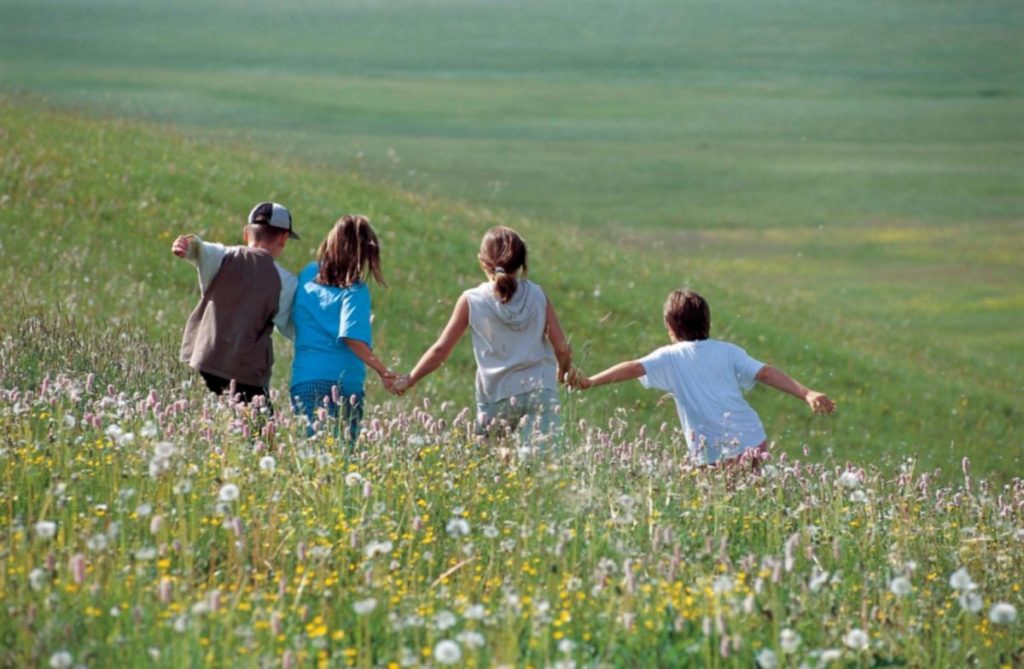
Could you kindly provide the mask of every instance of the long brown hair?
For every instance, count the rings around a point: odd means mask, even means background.
[[[319,284],[344,288],[365,280],[371,275],[380,285],[387,286],[381,271],[379,239],[366,216],[349,214],[339,219],[319,247],[317,254],[319,269],[317,280]]]
[[[508,303],[516,292],[518,283],[516,275],[519,270],[527,271],[527,248],[525,243],[515,230],[502,226],[496,226],[488,231],[483,238],[478,258],[487,273],[494,277],[494,292],[501,303]]]

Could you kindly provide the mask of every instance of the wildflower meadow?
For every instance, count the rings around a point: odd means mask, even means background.
[[[690,465],[675,429],[639,430],[619,411],[600,424],[572,423],[558,452],[542,455],[506,445],[482,445],[473,440],[468,409],[427,401],[371,416],[355,451],[339,447],[329,418],[314,438],[288,409],[234,404],[188,387],[146,392],[99,386],[92,377],[58,376],[33,387],[0,390],[0,500],[3,508],[0,659],[7,666],[166,666],[347,667],[528,666],[538,667],[659,666],[827,667],[832,666],[1019,666],[1023,656],[1020,577],[1024,570],[1024,481],[995,486],[973,477],[967,460],[957,481],[943,484],[909,458],[894,458],[869,469],[837,461],[811,463],[781,455],[762,464],[699,470]]]

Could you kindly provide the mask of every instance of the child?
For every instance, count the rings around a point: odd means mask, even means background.
[[[521,237],[511,228],[495,227],[487,232],[481,243],[478,259],[488,281],[461,294],[447,325],[434,345],[426,351],[408,377],[397,384],[399,390],[415,385],[444,362],[468,327],[471,331],[476,366],[477,434],[483,436],[498,422],[519,428],[518,433],[522,446],[532,447],[534,435],[539,435],[538,446],[553,441],[560,427],[557,382],[571,369],[572,353],[551,303],[539,286],[527,280],[527,247]]]
[[[824,394],[808,389],[778,370],[755,360],[738,346],[709,338],[711,320],[709,306],[701,296],[691,290],[676,290],[669,295],[664,308],[664,322],[673,344],[660,348],[642,359],[620,363],[592,377],[575,378],[571,381],[582,389],[638,378],[644,386],[670,392],[674,397],[690,453],[699,464],[707,464],[737,458],[750,448],[758,454],[766,450],[766,434],[759,417],[743,397],[743,391],[749,389],[758,381],[801,399],[816,413],[827,414],[833,411],[834,403]]]
[[[326,406],[332,417],[337,417],[339,400],[343,407],[342,423],[347,443],[352,447],[358,435],[363,410],[364,384],[367,364],[379,375],[387,388],[392,391],[395,375],[372,353],[371,301],[366,279],[371,275],[381,286],[386,286],[381,270],[378,238],[366,217],[347,215],[338,220],[318,249],[317,258],[300,272],[292,312],[295,335],[295,356],[292,368],[291,395],[295,412],[305,412],[311,435],[315,409]]]
[[[282,253],[288,239],[300,239],[292,228],[292,219],[288,210],[279,203],[263,202],[253,207],[243,231],[244,246],[227,246],[205,242],[195,235],[179,236],[172,245],[172,253],[197,265],[202,293],[200,301],[188,318],[181,345],[181,360],[200,372],[209,389],[219,395],[234,384],[234,390],[246,404],[255,397],[267,395],[273,362],[272,329],[276,325],[287,334],[292,300],[296,283],[295,277],[274,262]]]

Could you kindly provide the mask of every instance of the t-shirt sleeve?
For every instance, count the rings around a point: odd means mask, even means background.
[[[640,360],[645,372],[639,379],[640,383],[646,388],[672,392],[673,384],[673,377],[670,352],[666,346],[651,353]]]
[[[372,347],[371,304],[369,291],[365,284],[361,284],[350,290],[346,290],[342,296],[339,322],[338,339],[348,338],[364,342],[368,346]]]
[[[292,308],[297,287],[297,278],[277,264],[278,271],[282,286],[279,298],[279,308],[274,320],[277,329],[287,338],[294,341],[295,337],[294,323],[292,319]]]
[[[733,348],[733,368],[738,383],[744,391],[750,390],[756,384],[756,376],[765,364],[753,358],[742,348],[737,346]]]

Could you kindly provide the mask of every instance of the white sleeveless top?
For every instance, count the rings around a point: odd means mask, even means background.
[[[557,363],[552,346],[545,336],[547,300],[542,288],[525,279],[520,279],[515,293],[507,304],[500,303],[495,294],[493,284],[487,282],[464,292],[469,306],[469,321],[475,358],[477,363],[476,386],[476,399],[481,403],[501,401],[515,395],[540,389],[557,390]]]

